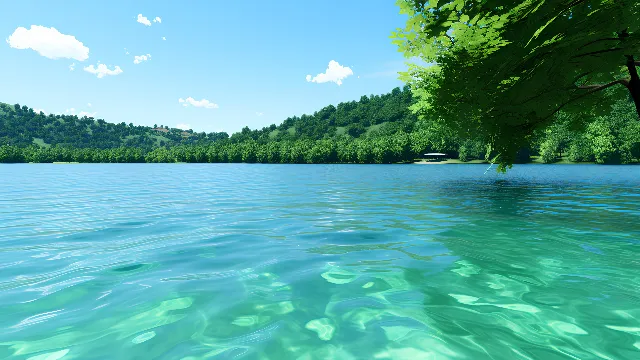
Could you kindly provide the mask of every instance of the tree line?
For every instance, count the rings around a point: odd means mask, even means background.
[[[394,163],[412,161],[417,154],[410,135],[405,133],[398,133],[391,136],[380,137],[352,138],[348,135],[336,140],[311,140],[307,139],[275,141],[262,143],[252,140],[237,142],[217,142],[206,145],[179,145],[171,147],[161,147],[146,152],[139,148],[123,147],[107,149],[85,148],[77,148],[54,146],[47,148],[35,146],[21,147],[10,145],[0,145],[0,162],[9,163],[23,163],[27,162],[40,163],[65,162],[100,163],[172,163],[177,162],[200,163],[294,163],[298,164],[311,163]]]
[[[5,144],[0,146],[0,163],[42,163],[65,162],[100,163],[171,163],[176,162],[199,163],[285,163],[306,164],[329,163],[383,164],[412,162],[426,152],[444,152],[450,157],[463,161],[478,160],[490,161],[495,155],[489,145],[478,140],[461,139],[449,128],[432,121],[417,120],[408,133],[402,124],[388,123],[355,137],[345,133],[337,136],[315,139],[300,137],[296,139],[283,139],[275,137],[253,136],[249,132],[214,141],[159,147],[148,149],[131,146],[123,146],[112,148],[81,148],[63,145],[44,147],[35,145],[23,146]],[[604,164],[621,164],[637,162],[640,157],[640,123],[628,120],[630,102],[618,102],[610,114],[587,120],[586,130],[571,127],[572,122],[565,113],[558,115],[560,119],[553,126],[535,133],[529,145],[520,149],[513,162],[526,163],[531,161],[531,156],[539,156],[544,163],[553,163],[563,158],[576,162],[594,162]]]
[[[21,127],[16,124],[19,119],[23,121],[22,128],[28,125],[32,128],[19,136],[15,134],[0,139],[0,162],[21,163],[81,162],[92,163],[194,162],[225,163],[230,162],[267,163],[406,163],[422,157],[425,152],[441,152],[463,161],[478,160],[491,161],[496,155],[489,142],[479,138],[467,138],[440,121],[428,118],[418,118],[410,109],[416,103],[410,88],[406,86],[383,95],[364,96],[359,100],[326,107],[310,115],[288,118],[281,124],[253,130],[246,127],[230,136],[225,133],[201,133],[187,132],[186,138],[180,129],[169,129],[165,125],[150,127],[106,123],[102,120],[72,116],[37,115],[25,106],[0,106],[4,114],[0,118],[13,124],[14,132]],[[564,159],[576,162],[594,162],[608,164],[637,162],[640,157],[640,124],[629,119],[633,114],[633,102],[619,100],[607,115],[581,117],[582,127],[575,127],[575,115],[560,112],[553,126],[536,131],[514,156],[514,163],[525,163],[531,161],[531,156],[539,156],[544,163],[551,163]],[[57,142],[50,139],[63,135],[68,127],[81,134],[85,141],[80,146],[69,139]],[[136,137],[156,136],[152,142],[141,144],[130,140]],[[53,143],[39,144],[27,138],[36,135]],[[61,125],[36,125],[44,119]],[[154,132],[160,128],[168,131],[162,133],[162,142]],[[0,134],[12,132],[5,127],[0,127]],[[123,135],[125,141],[118,141]]]

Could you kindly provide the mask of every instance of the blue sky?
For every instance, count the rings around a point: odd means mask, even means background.
[[[396,74],[405,68],[403,58],[389,38],[392,31],[404,25],[406,17],[400,14],[394,0],[336,0],[220,1],[216,0],[166,1],[125,1],[91,2],[76,0],[1,1],[0,34],[7,41],[0,44],[0,102],[18,103],[50,113],[92,114],[109,122],[122,122],[146,125],[188,126],[196,131],[238,131],[244,126],[258,128],[281,122],[289,116],[311,113],[329,104],[359,99],[363,95],[385,93],[402,84]],[[316,76],[327,71],[331,60],[335,62],[326,76]],[[134,64],[135,56],[149,55]],[[110,74],[86,71],[105,69]]]

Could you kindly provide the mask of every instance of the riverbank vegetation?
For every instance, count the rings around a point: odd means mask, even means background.
[[[610,1],[577,1],[569,0],[519,1],[493,0],[463,1],[397,0],[401,12],[409,16],[405,27],[393,33],[394,42],[408,59],[421,59],[422,64],[412,64],[402,78],[411,86],[416,100],[411,109],[422,119],[428,119],[448,127],[459,138],[489,144],[502,172],[517,162],[521,149],[536,144],[545,162],[552,162],[564,151],[575,161],[593,160],[600,163],[625,163],[637,158],[638,118],[640,114],[640,79],[637,69],[640,63],[640,2],[630,0]]]
[[[25,106],[2,106],[0,135],[4,144],[0,146],[0,162],[9,163],[31,162],[36,163],[70,162],[93,163],[140,163],[195,162],[218,163],[236,162],[259,163],[412,163],[426,152],[444,152],[451,158],[466,162],[475,160],[490,161],[494,155],[487,144],[477,139],[462,139],[451,129],[436,121],[417,118],[409,109],[413,103],[411,91],[406,87],[381,96],[362,97],[359,101],[329,106],[313,114],[289,118],[279,125],[272,125],[259,130],[244,129],[230,136],[225,133],[198,133],[163,127],[150,127],[115,124],[90,118],[37,114]],[[582,119],[587,128],[574,128],[567,114],[561,113],[553,126],[535,132],[528,143],[518,151],[514,161],[518,163],[537,162],[552,163],[567,159],[573,162],[593,162],[605,164],[623,164],[637,162],[640,157],[640,123],[630,120],[632,103],[628,101],[618,101],[608,115]]]
[[[22,143],[0,145],[0,162],[11,163],[31,162],[36,163],[71,162],[97,163],[188,162],[224,163],[229,162],[264,163],[370,163],[381,164],[413,162],[427,152],[444,152],[451,158],[465,162],[476,160],[490,161],[493,155],[485,142],[458,138],[453,131],[434,122],[412,118],[405,102],[404,111],[394,118],[382,117],[375,121],[368,120],[364,123],[341,121],[337,127],[335,120],[337,110],[343,106],[326,108],[312,116],[287,119],[283,124],[258,130],[245,129],[230,136],[224,133],[210,134],[187,132],[191,136],[155,135],[152,128],[124,126],[106,123],[100,125],[108,135],[94,141],[91,135],[82,135],[83,141],[78,144],[60,143],[52,144],[35,141],[25,145],[28,138],[24,137]],[[586,129],[573,129],[569,119],[560,119],[553,126],[535,133],[531,141],[516,154],[515,163],[532,162],[532,156],[545,163],[554,163],[564,158],[574,162],[593,162],[605,164],[624,164],[637,162],[640,157],[640,124],[630,120],[629,102],[618,102],[610,114],[586,120]],[[134,146],[128,142],[128,131],[136,131],[140,138],[155,139],[140,146]],[[84,126],[92,119],[65,117],[64,123],[67,128],[75,123]],[[65,138],[54,132],[57,128],[52,126],[50,131],[55,133],[48,139]],[[411,95],[407,88],[399,92],[404,96]],[[348,119],[363,119],[347,112]],[[168,130],[177,134],[176,128]]]

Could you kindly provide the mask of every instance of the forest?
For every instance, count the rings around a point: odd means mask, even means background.
[[[36,113],[28,106],[0,104],[0,163],[42,163],[65,162],[100,163],[169,163],[173,162],[206,163],[373,163],[377,164],[412,163],[426,152],[442,152],[463,162],[474,160],[490,161],[494,154],[488,144],[478,139],[462,138],[444,123],[417,116],[411,109],[415,102],[412,90],[406,86],[382,95],[362,96],[359,100],[327,106],[311,115],[294,116],[286,119],[280,124],[253,130],[246,127],[230,136],[226,133],[201,133],[170,128],[163,125],[151,127],[109,123],[101,119],[63,115]],[[515,163],[528,163],[534,158],[543,163],[553,163],[561,160],[575,162],[593,162],[603,164],[625,164],[638,162],[640,155],[640,127],[638,121],[629,121],[634,114],[632,102],[625,98],[614,103],[610,112],[602,116],[584,117],[576,128],[574,115],[560,112],[552,126],[535,132],[518,152],[515,159]]]

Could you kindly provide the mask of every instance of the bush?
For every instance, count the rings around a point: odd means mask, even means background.
[[[591,162],[595,161],[595,156],[591,144],[589,140],[583,136],[580,136],[573,141],[570,145],[568,151],[568,159],[573,162]]]
[[[552,138],[548,138],[541,143],[540,148],[540,155],[543,163],[553,163],[559,160],[556,154],[558,146],[557,142]]]
[[[482,159],[485,155],[486,150],[485,146],[482,142],[475,140],[467,140],[462,143],[458,149],[458,159],[464,162],[471,160],[478,159]]]
[[[458,159],[463,162],[466,162],[470,160],[469,157],[469,152],[466,146],[465,145],[461,145],[459,148],[458,153]]]
[[[587,129],[587,136],[591,143],[594,154],[595,161],[600,164],[620,164],[622,159],[620,151],[619,140],[616,133],[616,129],[612,125],[607,118],[599,118],[599,119],[590,124]]]

